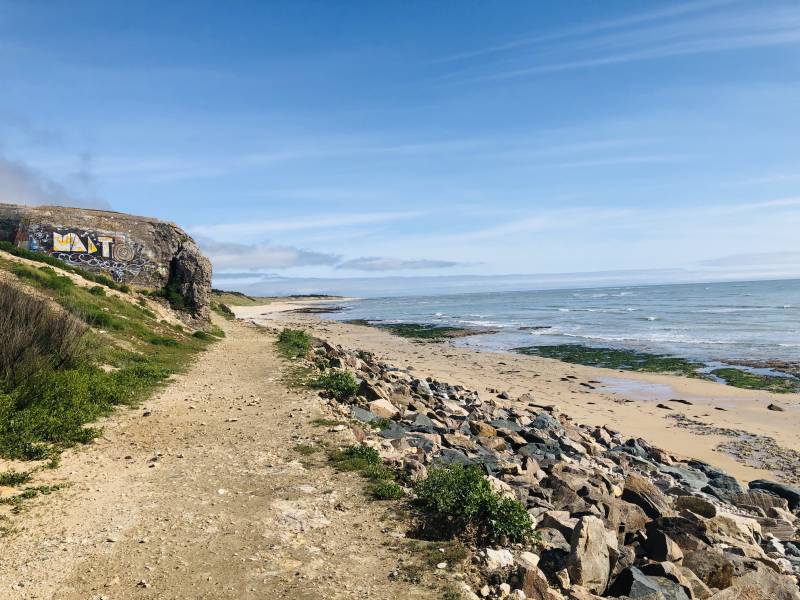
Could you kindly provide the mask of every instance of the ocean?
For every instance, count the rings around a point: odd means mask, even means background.
[[[456,340],[455,344],[489,350],[507,350],[515,347],[577,343],[590,346],[619,348],[674,355],[704,362],[735,364],[739,361],[800,361],[800,280],[642,286],[378,298],[348,301],[344,311],[325,316],[337,320],[364,319],[374,321],[421,323],[465,327],[492,328],[496,334],[471,336]]]

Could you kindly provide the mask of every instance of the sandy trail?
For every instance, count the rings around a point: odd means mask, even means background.
[[[760,478],[775,478],[773,473],[743,464],[732,457],[715,449],[719,443],[731,441],[729,437],[705,434],[679,427],[670,415],[680,414],[712,426],[740,430],[772,438],[783,448],[800,450],[800,394],[772,394],[767,392],[739,389],[708,381],[668,375],[633,373],[568,364],[557,360],[506,353],[482,352],[445,343],[416,343],[375,328],[322,320],[314,316],[293,314],[259,307],[236,309],[237,316],[266,324],[304,327],[323,338],[346,347],[371,351],[384,360],[399,367],[412,367],[419,376],[432,376],[440,380],[478,390],[486,398],[488,389],[508,391],[512,398],[531,391],[539,403],[557,405],[579,423],[594,425],[606,425],[627,435],[641,437],[679,457],[700,459],[719,467],[744,481]],[[783,406],[785,412],[774,412],[766,408],[771,402]],[[668,402],[672,398],[689,400],[691,405]],[[658,409],[659,402],[669,405],[673,410]]]
[[[322,415],[320,401],[312,392],[289,392],[280,377],[287,364],[274,353],[273,338],[251,326],[223,322],[227,337],[200,356],[192,368],[140,409],[118,412],[104,422],[105,434],[93,444],[64,454],[61,467],[44,475],[53,481],[68,481],[71,487],[26,502],[23,514],[11,516],[18,531],[3,539],[0,546],[0,598],[77,600],[116,599],[429,598],[432,590],[387,577],[404,556],[403,525],[387,512],[385,503],[365,501],[362,480],[355,475],[334,472],[319,453],[303,458],[292,447],[318,438],[333,442],[351,432],[333,433],[308,422]]]

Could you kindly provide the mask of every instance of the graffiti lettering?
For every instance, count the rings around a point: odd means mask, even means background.
[[[108,273],[114,280],[132,282],[143,272],[155,270],[156,266],[146,257],[142,245],[122,234],[55,227],[50,227],[34,224],[27,228],[27,245],[29,250],[47,253],[71,265],[94,271]]]

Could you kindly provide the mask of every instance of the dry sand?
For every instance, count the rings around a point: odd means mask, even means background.
[[[577,422],[592,425],[606,425],[627,435],[641,437],[678,457],[699,459],[721,468],[745,482],[759,478],[776,478],[775,473],[752,467],[717,449],[718,445],[736,438],[707,432],[708,427],[733,429],[771,438],[783,449],[800,451],[800,394],[782,394],[740,389],[708,381],[670,375],[634,373],[569,364],[557,360],[506,353],[481,352],[449,343],[421,343],[395,336],[376,328],[324,320],[311,315],[292,314],[273,304],[267,307],[235,308],[237,316],[262,324],[299,326],[311,330],[316,336],[346,347],[371,351],[383,360],[399,367],[411,367],[419,377],[431,376],[436,379],[478,390],[486,398],[488,388],[506,391],[514,398],[531,391],[539,404],[556,404]],[[677,413],[707,425],[704,431],[678,427],[674,418]],[[786,410],[777,412],[766,409],[773,402]],[[691,405],[675,403],[669,399],[686,399]],[[659,402],[670,406],[673,410],[658,408]]]

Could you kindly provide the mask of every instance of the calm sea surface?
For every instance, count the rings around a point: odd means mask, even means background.
[[[800,361],[800,280],[649,286],[403,297],[358,300],[348,303],[346,311],[327,315],[336,320],[361,319],[491,328],[500,331],[494,335],[480,335],[459,340],[458,344],[494,350],[503,350],[519,346],[575,343],[596,346],[624,348],[671,354],[704,361],[771,360]]]

